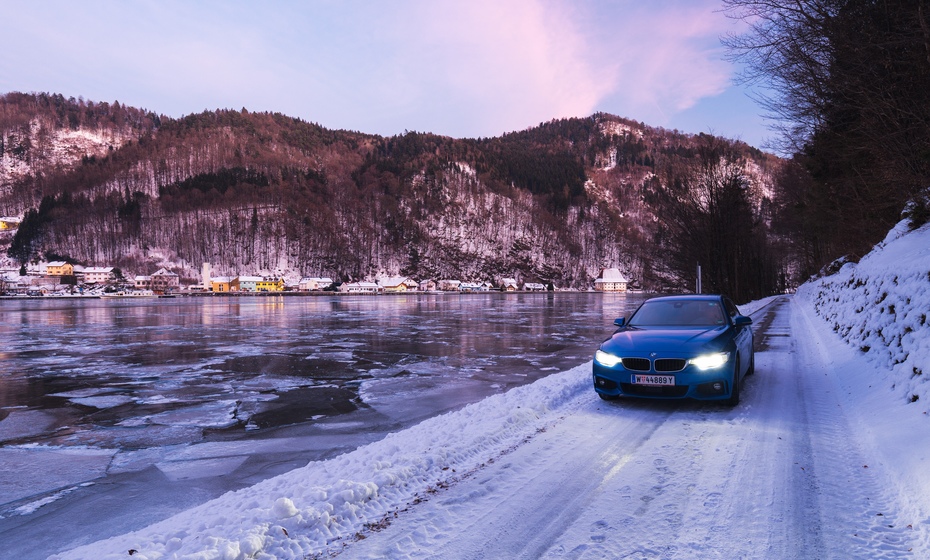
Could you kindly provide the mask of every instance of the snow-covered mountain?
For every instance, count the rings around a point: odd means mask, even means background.
[[[88,265],[118,266],[127,274],[145,274],[165,265],[188,279],[198,277],[202,262],[210,262],[216,274],[319,275],[345,280],[401,274],[421,278],[485,281],[506,277],[587,288],[604,267],[617,267],[646,287],[660,288],[675,283],[664,269],[655,234],[666,213],[647,194],[664,184],[656,169],[671,161],[693,162],[700,138],[604,114],[555,121],[492,139],[456,139],[415,132],[388,138],[347,131],[335,131],[279,114],[217,110],[175,120],[123,105],[64,99],[61,95],[15,93],[0,97],[0,215],[25,216],[34,212],[12,253],[18,260],[46,258],[50,254]],[[739,156],[757,208],[768,198],[776,158],[737,142],[725,141]]]

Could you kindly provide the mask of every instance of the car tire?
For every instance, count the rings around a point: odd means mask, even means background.
[[[754,364],[754,352],[750,354],[750,360],[749,367],[746,374],[747,376],[751,375],[755,373]]]
[[[740,401],[740,391],[741,387],[740,370],[740,364],[739,357],[737,357],[733,375],[732,387],[730,396],[726,401],[727,406],[734,407],[738,405]]]

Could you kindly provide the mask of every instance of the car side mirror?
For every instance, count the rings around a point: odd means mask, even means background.
[[[625,326],[625,318],[621,317],[615,320],[614,323],[617,327],[621,327]]]
[[[747,326],[752,324],[752,319],[749,317],[741,315],[737,315],[734,319],[734,326],[739,327]]]

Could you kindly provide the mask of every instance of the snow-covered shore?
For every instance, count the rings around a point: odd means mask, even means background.
[[[94,543],[52,557],[57,559],[88,558],[138,558],[257,559],[314,557],[335,552],[390,524],[396,517],[454,486],[463,483],[577,411],[588,411],[596,399],[590,385],[590,364],[585,364],[435,418],[334,459],[317,462],[219,498],[136,532]],[[840,388],[836,406],[850,414],[849,426],[861,436],[871,469],[891,474],[898,487],[894,495],[905,496],[903,519],[925,520],[930,509],[930,476],[926,475],[930,440],[926,377],[930,372],[930,328],[925,317],[930,309],[930,226],[905,234],[901,226],[857,265],[846,265],[838,274],[805,284],[793,303],[804,318],[813,309],[826,323],[793,321],[796,330],[809,323],[811,331],[790,333],[817,346],[822,364],[836,363],[839,370],[822,389]],[[922,551],[930,551],[925,528],[907,524]],[[823,500],[821,518],[838,512],[837,498]],[[747,315],[770,302],[772,298],[740,307]],[[759,411],[743,403],[742,421]],[[570,449],[555,449],[555,453],[571,454]],[[763,411],[777,415],[775,407]]]

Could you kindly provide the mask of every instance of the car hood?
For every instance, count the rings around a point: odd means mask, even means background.
[[[728,339],[726,327],[700,328],[634,328],[628,327],[618,331],[600,346],[602,350],[616,355],[625,354],[632,356],[654,352],[660,352],[667,356],[677,356],[681,354],[694,354],[702,352],[719,351],[724,349]]]

